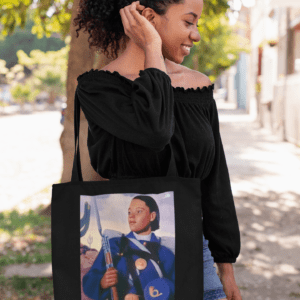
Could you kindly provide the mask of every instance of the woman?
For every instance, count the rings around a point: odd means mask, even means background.
[[[173,252],[168,248],[160,244],[160,239],[153,232],[159,228],[160,219],[159,214],[159,209],[155,200],[149,196],[140,195],[133,198],[128,209],[128,221],[131,232],[125,236],[124,233],[121,238],[117,237],[110,239],[110,244],[112,256],[115,268],[106,270],[103,247],[100,251],[99,254],[90,270],[83,278],[83,289],[85,294],[92,299],[101,300],[107,299],[110,295],[110,287],[117,286],[119,299],[130,300],[139,300],[139,295],[143,295],[145,300],[150,299],[160,294],[164,295],[163,299],[168,300],[174,299],[175,267],[175,257]],[[127,278],[128,273],[130,274]]]
[[[125,52],[101,70],[91,70],[78,77],[77,91],[81,106],[89,125],[88,138],[88,146],[92,167],[104,178],[113,179],[160,176],[166,175],[170,154],[167,144],[173,148],[179,177],[201,178],[203,224],[204,300],[229,299],[240,300],[241,296],[235,280],[232,266],[240,252],[240,235],[225,156],[219,130],[218,112],[213,95],[214,86],[206,75],[180,65],[193,43],[199,41],[200,37],[197,26],[203,7],[203,0],[151,0],[143,1],[141,6],[138,2],[126,1],[112,2],[111,0],[101,1],[91,1],[85,0],[80,3],[79,15],[74,24],[88,29],[91,37],[90,46],[96,46],[106,53],[109,46],[117,57],[120,40],[124,42]],[[213,265],[215,260],[220,272],[220,280]],[[118,97],[105,97],[112,91],[118,93]]]

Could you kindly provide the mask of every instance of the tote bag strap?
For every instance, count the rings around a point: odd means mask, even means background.
[[[80,105],[79,98],[77,94],[77,89],[75,93],[74,110],[74,134],[75,148],[72,173],[71,182],[76,182],[80,181],[81,182],[83,181],[82,174],[80,159],[79,140],[80,118]],[[169,142],[170,156],[170,160],[167,175],[166,174],[167,177],[174,176],[178,176],[178,174],[176,166],[174,154],[171,146]]]

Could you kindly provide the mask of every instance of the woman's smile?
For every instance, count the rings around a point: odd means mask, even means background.
[[[190,53],[190,49],[191,47],[183,45],[181,45],[181,47],[185,55],[189,55]]]

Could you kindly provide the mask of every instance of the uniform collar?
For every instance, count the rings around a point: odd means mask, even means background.
[[[145,238],[149,236],[150,235],[139,235],[131,231],[129,231],[131,232],[127,234],[126,237],[130,238],[134,238],[138,240],[144,240],[154,242],[158,242],[158,243],[160,242],[160,238],[157,238],[154,232],[151,232],[150,237],[152,238],[148,239]]]
[[[134,231],[133,234],[137,240],[151,241],[151,239],[152,231],[150,234],[146,235],[142,235],[136,234]]]

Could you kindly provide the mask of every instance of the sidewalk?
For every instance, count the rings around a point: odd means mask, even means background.
[[[217,99],[217,104],[219,112],[220,130],[230,176],[241,234],[241,252],[235,264],[233,264],[236,280],[244,300],[280,300],[300,298],[300,261],[299,257],[300,237],[300,149],[290,143],[280,141],[277,137],[272,135],[267,129],[260,129],[258,124],[254,122],[256,115],[247,115],[244,110],[237,109],[231,104]],[[49,266],[41,265],[41,271],[48,270],[48,275],[43,272],[43,276],[51,276]],[[12,271],[9,266],[6,273],[12,275]],[[33,270],[28,271],[34,273]]]
[[[34,105],[30,103],[25,103],[22,112],[19,104],[12,104],[1,108],[0,111],[0,117],[2,117],[20,114],[30,114],[38,112],[49,111],[57,110],[60,111],[62,103],[59,101],[54,102],[54,106],[50,106],[46,103],[45,102],[41,103],[35,103],[35,105]]]
[[[230,176],[241,234],[241,252],[235,264],[233,264],[236,281],[244,300],[268,300],[280,300],[300,298],[300,262],[299,258],[300,236],[300,149],[290,143],[280,141],[277,137],[272,135],[267,129],[260,129],[258,124],[254,122],[255,116],[248,115],[242,110],[234,110],[230,104],[217,100],[220,124],[220,130]]]
[[[229,170],[233,191],[235,195],[242,195],[242,192],[250,192],[256,195],[267,195],[269,191],[280,192],[290,192],[300,194],[300,186],[299,182],[300,176],[300,148],[290,143],[281,141],[277,136],[273,135],[268,129],[262,128],[255,121],[255,115],[249,115],[242,109],[234,109],[234,106],[221,100],[217,100],[217,105],[219,113],[220,130]]]

